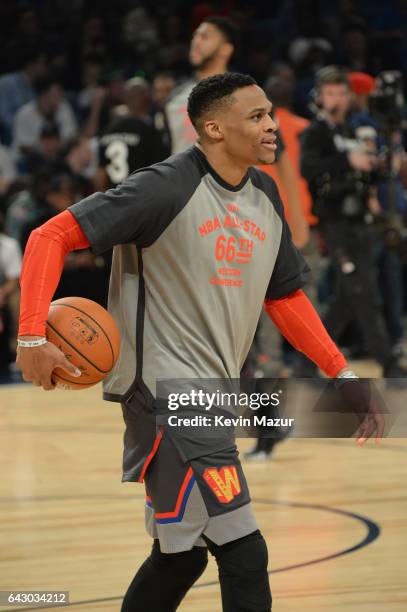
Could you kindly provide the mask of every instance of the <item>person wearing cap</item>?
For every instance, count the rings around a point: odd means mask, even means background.
[[[357,141],[357,135],[349,119],[352,96],[351,85],[345,70],[335,66],[328,66],[318,71],[315,90],[315,102],[319,110],[316,118],[301,136],[301,173],[308,182],[314,205],[314,211],[319,217],[320,227],[335,273],[335,290],[324,318],[324,323],[333,339],[338,342],[348,325],[353,321],[359,326],[364,344],[373,358],[382,366],[383,377],[391,378],[406,378],[407,372],[399,363],[399,356],[394,352],[380,307],[379,292],[375,276],[372,240],[370,202],[374,193],[374,180],[373,173],[377,167],[377,157],[362,143]],[[294,374],[301,377],[315,375],[316,369],[302,358]]]
[[[369,111],[369,98],[376,86],[375,78],[365,72],[350,72],[348,76],[353,96],[350,120],[358,138],[377,156],[381,165],[379,169],[379,180],[374,200],[371,204],[371,212],[378,217],[393,217],[393,221],[400,222],[407,210],[407,202],[400,176],[403,161],[406,157],[402,144],[402,135],[400,130],[394,129],[390,136],[390,143],[386,142],[383,127],[380,123]],[[386,325],[394,353],[402,355],[403,351],[404,325],[404,288],[403,265],[400,250],[400,234],[394,231],[388,232],[382,228],[375,232],[375,259],[378,270],[379,287]],[[389,175],[390,167],[392,171],[391,182]],[[390,151],[390,159],[384,152]]]

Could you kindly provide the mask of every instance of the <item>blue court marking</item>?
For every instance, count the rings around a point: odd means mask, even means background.
[[[361,523],[366,529],[366,534],[364,538],[357,543],[344,549],[326,556],[315,559],[270,570],[269,569],[268,575],[305,567],[338,558],[357,551],[367,546],[375,541],[379,536],[381,532],[379,525],[367,517],[347,511],[334,508],[327,506],[297,502],[290,502],[256,499],[251,499],[255,503],[259,503],[271,505],[280,505],[288,507],[311,509],[312,510],[319,510],[348,517]],[[204,586],[215,585],[219,583],[214,582],[196,585],[196,589]]]

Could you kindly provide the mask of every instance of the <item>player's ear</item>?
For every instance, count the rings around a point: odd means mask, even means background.
[[[203,129],[206,136],[212,140],[219,141],[223,139],[223,133],[220,124],[216,121],[211,120],[204,122]]]

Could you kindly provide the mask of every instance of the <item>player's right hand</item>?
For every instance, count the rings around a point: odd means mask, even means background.
[[[56,385],[52,382],[51,378],[53,370],[58,367],[62,369],[71,375],[77,377],[81,375],[80,370],[70,363],[61,350],[57,348],[54,344],[49,342],[37,347],[31,347],[27,348],[17,347],[17,354],[16,365],[21,370],[24,381],[31,382],[37,386],[42,386],[44,390],[53,390]],[[31,336],[21,337],[22,340],[32,340],[38,338]]]

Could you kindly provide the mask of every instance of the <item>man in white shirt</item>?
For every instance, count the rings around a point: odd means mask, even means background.
[[[0,144],[0,194],[4,194],[7,190],[11,182],[15,180],[17,174],[13,158],[12,157],[8,148]]]
[[[1,138],[4,145],[10,145],[12,138],[13,121],[16,113],[23,105],[33,100],[35,96],[34,85],[35,81],[45,75],[46,71],[46,57],[43,51],[29,46],[20,49],[20,59],[19,63],[21,68],[19,71],[5,74],[0,77],[0,124]]]
[[[64,92],[59,82],[51,77],[37,82],[36,89],[37,96],[35,100],[28,103],[21,107],[15,116],[13,146],[19,158],[23,158],[26,153],[39,147],[40,136],[44,127],[48,125],[54,125],[58,128],[62,142],[65,142],[77,133],[77,123],[72,109],[70,105],[64,98]]]

